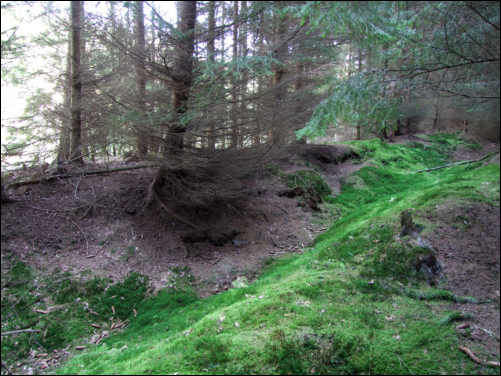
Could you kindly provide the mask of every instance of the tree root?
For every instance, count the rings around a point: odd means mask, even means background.
[[[146,205],[148,208],[156,198],[159,204],[163,207],[169,216],[195,229],[200,229],[199,227],[193,224],[187,220],[174,213],[161,198],[158,193],[158,191],[161,187],[163,180],[163,176],[166,171],[164,167],[160,167],[157,173],[153,182],[150,187],[150,195]]]
[[[199,227],[195,225],[188,221],[189,220],[184,219],[172,211],[160,198],[156,193],[157,192],[153,192],[153,194],[156,198],[158,202],[166,211],[168,215],[172,218],[176,219],[185,224],[193,228],[194,229],[200,229]]]

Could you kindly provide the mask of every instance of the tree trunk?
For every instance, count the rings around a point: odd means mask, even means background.
[[[247,54],[247,35],[248,31],[247,18],[247,1],[240,1],[241,5],[240,17],[242,21],[240,27],[240,51],[239,55],[244,58]],[[247,94],[248,72],[247,70],[243,70],[242,75],[242,79],[243,85],[240,86],[238,95],[240,99],[240,119],[243,119],[244,124],[248,123],[247,122],[245,117],[246,113],[246,108],[247,104],[245,99]],[[245,138],[248,133],[248,127],[240,124],[238,132],[238,141],[239,147],[243,147],[245,142]]]
[[[71,160],[79,164],[84,164],[81,151],[81,118],[82,96],[81,52],[81,34],[82,16],[81,11],[82,7],[79,1],[72,1],[70,4],[71,17],[72,45],[72,79],[71,102],[71,120],[70,143],[70,156]]]
[[[208,60],[213,63],[215,60],[215,39],[216,17],[215,19],[216,1],[209,1],[208,10],[209,13],[208,18],[208,29],[209,38],[207,47],[208,55]],[[215,125],[211,124],[208,129],[208,143],[207,141],[208,148],[212,150],[215,149],[215,137],[214,126]]]
[[[145,45],[145,31],[144,22],[143,1],[135,1],[133,10],[134,24],[135,47],[134,52],[134,60],[135,76],[137,92],[137,108],[140,114],[139,120],[136,125],[136,145],[138,155],[143,156],[147,154],[148,150],[146,136],[147,120],[145,120],[146,110],[146,75],[145,62],[146,58]]]
[[[362,51],[360,47],[358,50],[358,71],[361,72],[362,72]],[[356,129],[356,140],[361,140],[361,128],[360,124],[357,124]]]
[[[348,77],[351,77],[351,60],[352,56],[351,49],[351,43],[349,43],[348,60]]]
[[[439,108],[437,104],[435,114],[433,121],[432,130],[433,133],[437,132],[436,131],[436,126],[439,112]]]
[[[231,147],[238,147],[238,139],[237,116],[237,112],[238,106],[237,102],[238,98],[237,85],[237,77],[234,77],[233,80],[232,94],[231,117]],[[233,6],[233,60],[236,60],[238,57],[238,11],[238,1],[233,1]]]
[[[177,61],[174,69],[175,73],[172,74],[174,94],[174,111],[176,115],[176,120],[170,127],[168,137],[168,143],[171,154],[178,154],[182,153],[186,128],[181,122],[181,120],[187,111],[188,100],[193,82],[192,61],[194,49],[194,34],[196,19],[196,13],[197,1],[182,1],[180,6],[181,10],[179,18],[178,30],[184,35],[183,38],[177,41],[176,50]]]
[[[301,119],[301,114],[304,110],[303,108],[304,104],[302,103],[301,92],[303,88],[304,84],[304,79],[303,75],[305,68],[304,62],[298,61],[296,63],[296,78],[294,86],[295,95],[296,97],[294,106],[295,106],[294,110],[296,114],[296,119]],[[296,133],[292,133],[292,142],[298,144],[305,144],[307,139],[303,138],[298,140],[295,134]],[[302,128],[305,124],[299,123],[302,125],[294,127],[294,131],[297,131]],[[300,56],[299,46],[297,52]]]
[[[262,55],[264,52],[264,34],[262,28],[263,18],[263,14],[260,17],[260,22],[259,26],[261,26],[256,30],[259,34],[258,49],[258,55]],[[261,142],[261,128],[260,124],[259,115],[258,115],[256,121],[256,127],[254,130],[253,142],[253,146],[258,146]],[[259,98],[262,92],[263,82],[263,76],[259,75],[257,78],[257,92]],[[254,104],[258,110],[257,112],[259,113],[262,108],[261,101],[256,101]]]
[[[68,159],[70,151],[70,140],[71,118],[71,88],[72,84],[71,67],[71,28],[68,31],[68,49],[66,61],[66,69],[65,82],[63,106],[62,112],[63,114],[61,121],[61,129],[59,139],[59,145],[57,157],[57,161],[62,164]]]
[[[387,128],[385,124],[384,125],[381,131],[381,135],[383,139],[387,139],[388,137]]]
[[[270,132],[273,141],[279,141],[280,136],[277,130],[277,123],[280,118],[280,113],[279,109],[282,99],[282,90],[281,83],[283,76],[283,67],[280,65],[276,65],[273,70],[273,79],[272,84],[274,88],[275,96],[275,101]],[[284,49],[280,42],[284,39],[285,29],[285,20],[278,15],[275,15],[275,25],[274,42],[277,47],[278,45],[277,54],[280,59],[280,53],[282,53]],[[280,9],[284,6],[281,1],[275,1],[275,6]]]
[[[87,38],[85,26],[85,20],[84,1],[80,1],[81,5],[81,21],[80,44],[80,66],[82,85],[82,98],[85,92],[84,92],[86,72],[86,38]],[[91,133],[90,125],[88,119],[88,112],[86,107],[82,101],[81,110],[81,149],[82,155],[89,155],[89,137]]]

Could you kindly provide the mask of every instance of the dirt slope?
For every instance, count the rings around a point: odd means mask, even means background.
[[[2,206],[2,242],[6,245],[1,254],[12,253],[15,259],[25,260],[41,271],[66,270],[83,279],[91,278],[95,275],[108,276],[121,280],[131,271],[138,271],[150,277],[156,288],[173,287],[176,282],[171,269],[190,270],[196,279],[197,290],[202,297],[230,287],[232,281],[242,275],[252,281],[268,257],[277,257],[289,251],[301,252],[314,238],[315,232],[311,224],[312,212],[299,208],[295,199],[280,197],[276,194],[286,188],[277,176],[258,180],[254,190],[246,198],[210,212],[199,212],[193,215],[188,214],[189,219],[205,230],[194,230],[175,219],[171,219],[160,207],[145,209],[144,204],[156,170],[152,168],[119,172],[53,181],[17,190],[14,196],[19,202]],[[339,192],[339,178],[362,167],[348,161],[340,165],[316,161],[318,165],[324,165],[334,191]],[[289,172],[306,167],[297,166],[302,157],[292,154],[277,162],[281,170]],[[110,167],[123,167],[122,161],[115,161]],[[87,169],[97,169],[101,166],[88,166]],[[250,186],[257,182],[242,182]],[[331,146],[335,153],[337,147]]]

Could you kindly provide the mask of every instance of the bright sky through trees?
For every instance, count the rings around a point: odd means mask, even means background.
[[[64,69],[64,67],[54,67],[52,62],[47,59],[47,55],[52,47],[41,46],[33,41],[43,34],[48,34],[55,25],[60,25],[61,21],[68,23],[69,2],[65,1],[54,1],[48,10],[46,2],[31,2],[30,4],[16,3],[11,10],[5,12],[2,7],[1,19],[1,30],[9,36],[13,34],[19,37],[25,37],[27,41],[32,41],[29,45],[27,53],[22,59],[28,72],[43,71],[47,72],[56,69]],[[35,90],[53,91],[54,84],[47,75],[43,74],[32,75],[29,80],[17,85],[2,81],[1,100],[1,112],[2,122],[11,123],[18,122],[27,104],[26,99]],[[175,25],[177,14],[175,1],[150,3],[164,20]],[[104,17],[108,11],[108,2],[85,1],[85,11]],[[62,103],[62,92],[56,91],[53,98],[58,103]],[[1,140],[2,146],[6,141],[7,133],[2,131]],[[6,1],[1,1],[2,6],[12,2]],[[117,8],[117,12],[123,12],[126,10]],[[144,23],[149,24],[149,20],[147,16]],[[17,64],[19,60],[15,59],[12,64]],[[2,65],[10,63],[2,61]],[[146,14],[150,14],[149,9]],[[62,21],[61,17],[65,17]]]

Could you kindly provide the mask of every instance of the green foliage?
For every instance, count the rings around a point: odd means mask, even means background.
[[[318,195],[323,196],[327,196],[331,194],[331,190],[327,183],[323,179],[318,172],[311,170],[299,170],[292,174],[282,174],[285,181],[285,185],[290,188],[301,187],[307,190],[313,188]]]
[[[285,67],[285,65],[277,59],[267,56],[241,56],[226,62],[207,59],[203,61],[203,64],[199,67],[200,74],[196,82],[211,81],[221,79],[219,72],[224,71],[223,78],[235,77],[240,77],[244,72],[248,74],[254,74],[257,76],[269,76],[273,74],[273,67],[278,66]]]
[[[399,104],[402,98],[389,94],[397,89],[395,88],[388,89],[384,72],[379,75],[374,73],[367,73],[363,72],[347,78],[332,78],[326,88],[329,96],[317,106],[305,128],[296,132],[298,139],[306,136],[312,139],[323,136],[326,130],[331,127],[335,129],[338,125],[349,124],[357,124],[369,132],[377,132],[389,124],[393,124],[400,115]]]
[[[478,2],[474,5],[463,2],[438,2],[416,5],[406,3],[382,2],[355,3],[351,2],[309,2],[305,5],[292,7],[302,24],[308,20],[312,31],[321,32],[323,37],[342,34],[348,39],[355,58],[362,60],[364,70],[352,75],[333,71],[322,88],[328,97],[318,105],[306,127],[296,133],[299,138],[306,136],[313,138],[323,135],[328,127],[335,127],[339,124],[358,125],[366,132],[376,132],[385,127],[392,127],[402,111],[401,102],[404,97],[411,103],[420,101],[427,92],[435,99],[443,97],[455,98],[454,107],[463,110],[499,113],[499,49],[493,41],[499,40],[499,4],[492,2]],[[491,122],[499,123],[499,119],[490,115]],[[349,68],[352,72],[358,70],[352,63]]]

